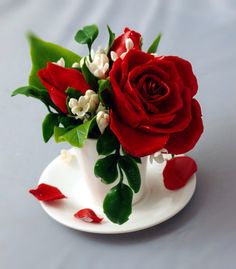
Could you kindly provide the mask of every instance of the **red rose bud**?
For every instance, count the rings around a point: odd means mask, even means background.
[[[167,189],[172,190],[176,190],[185,186],[188,181],[191,177],[197,170],[197,166],[195,161],[191,158],[186,156],[180,156],[170,159],[172,160],[168,160],[163,172],[164,184]]]
[[[82,209],[78,211],[78,212],[74,214],[75,217],[80,219],[86,222],[93,223],[100,223],[103,219],[104,218],[99,218],[92,209],[86,208],[84,209]]]
[[[90,87],[86,82],[81,72],[75,69],[71,68],[65,68],[53,63],[48,63],[46,68],[38,71],[38,75],[41,82],[48,91],[50,97],[53,103],[64,113],[69,113],[66,104],[66,100],[67,96],[65,92],[69,86],[74,89],[80,91],[83,95]]]
[[[141,35],[138,33],[134,31],[129,29],[130,28],[125,28],[124,31],[124,33],[115,39],[112,46],[110,50],[111,51],[115,52],[117,57],[119,57],[124,53],[127,51],[127,46],[126,41],[127,39],[131,39],[133,43],[133,47],[132,48],[139,50],[140,50],[141,46]]]
[[[66,198],[66,196],[57,188],[53,186],[43,183],[39,185],[38,186],[36,189],[33,189],[29,190],[30,193],[39,200],[42,201],[51,201]]]

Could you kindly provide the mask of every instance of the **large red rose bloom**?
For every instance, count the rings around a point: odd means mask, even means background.
[[[49,62],[46,68],[39,70],[38,75],[42,83],[48,91],[50,97],[52,101],[63,113],[67,113],[68,111],[66,104],[66,100],[67,96],[65,92],[68,87],[71,87],[79,91],[83,94],[90,88],[86,82],[81,72],[75,69],[71,68],[65,68]]]
[[[126,151],[134,156],[146,156],[165,148],[172,154],[177,154],[184,153],[192,149],[200,137],[203,131],[203,125],[201,117],[201,110],[197,101],[193,98],[197,92],[198,87],[196,78],[193,73],[191,65],[188,61],[175,56],[167,56],[157,57],[138,50],[133,49],[129,51],[123,60],[117,59],[114,63],[110,72],[110,79],[113,91],[112,99],[111,120],[111,128]]]

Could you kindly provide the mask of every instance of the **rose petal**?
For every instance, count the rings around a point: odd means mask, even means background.
[[[176,190],[185,186],[188,181],[191,177],[197,170],[197,166],[195,161],[191,158],[186,156],[179,156],[167,161],[167,163],[163,171],[164,184],[167,189],[172,190]]]
[[[89,208],[84,208],[86,209],[82,209],[78,211],[78,212],[74,214],[74,217],[78,218],[86,222],[93,223],[100,223],[103,219],[104,218],[99,218],[93,210]]]
[[[132,128],[120,121],[116,114],[111,111],[110,114],[110,127],[117,137],[121,144],[127,152],[133,156],[138,157],[146,156],[154,153],[162,149],[165,145],[168,139],[168,134],[157,134],[153,135],[147,131],[145,132],[137,128]]]
[[[35,189],[33,189],[29,190],[30,193],[39,200],[42,201],[51,201],[61,199],[66,197],[58,188],[44,183],[42,183]]]

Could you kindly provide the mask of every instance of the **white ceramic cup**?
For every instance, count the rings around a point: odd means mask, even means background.
[[[79,174],[82,181],[83,179],[84,187],[88,190],[86,190],[90,195],[93,202],[100,206],[102,205],[104,199],[107,192],[114,186],[118,183],[118,180],[113,183],[108,185],[101,182],[101,179],[97,178],[94,174],[94,168],[96,161],[105,156],[99,156],[96,150],[96,144],[97,140],[93,139],[87,139],[83,148],[73,148],[73,154],[75,155],[79,165]],[[146,188],[145,185],[146,170],[147,164],[147,157],[141,158],[142,163],[138,165],[140,170],[141,178],[141,187],[138,193],[134,193],[133,198],[133,204],[137,203],[143,196]],[[128,184],[125,175],[123,183]]]

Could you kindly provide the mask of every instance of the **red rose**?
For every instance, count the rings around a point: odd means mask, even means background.
[[[113,44],[110,50],[110,51],[114,51],[117,55],[119,57],[122,53],[126,52],[125,40],[128,38],[129,38],[133,41],[134,45],[134,47],[132,48],[139,50],[141,47],[141,35],[138,33],[126,27],[124,30],[124,33],[115,39]]]
[[[178,154],[186,152],[192,149],[198,140],[203,131],[203,125],[201,117],[201,110],[197,101],[193,98],[197,91],[197,81],[192,71],[191,64],[187,61],[178,57],[172,56],[155,57],[142,51],[130,50],[122,62],[121,58],[114,62],[110,75],[110,80],[112,85],[113,91],[111,115],[111,128],[118,138],[125,150],[134,156],[142,156],[149,155],[164,148],[173,154]]]
[[[90,88],[86,82],[81,72],[75,69],[71,68],[64,68],[53,63],[48,63],[47,68],[39,70],[38,75],[42,83],[48,91],[50,97],[53,103],[64,113],[69,113],[66,104],[66,100],[67,96],[65,92],[68,87],[71,87],[79,91],[83,94]]]

